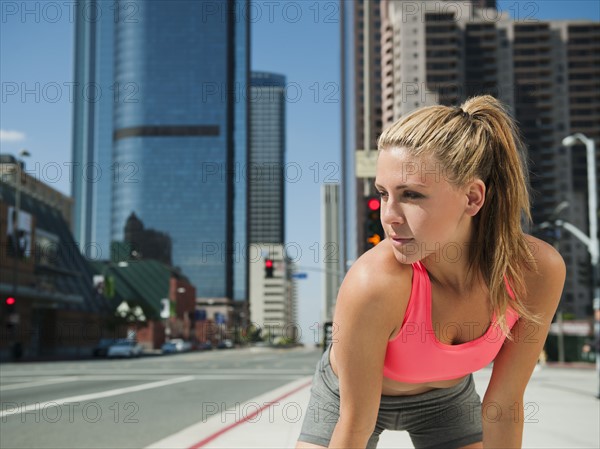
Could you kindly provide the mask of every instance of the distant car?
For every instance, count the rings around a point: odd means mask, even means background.
[[[99,340],[98,344],[94,347],[92,352],[94,357],[106,357],[108,353],[108,349],[118,341],[117,339],[105,338]]]
[[[185,352],[191,350],[191,343],[182,339],[173,339],[166,342],[162,345],[161,349],[163,353],[174,353]]]
[[[122,339],[124,340],[119,340],[114,344],[109,347],[107,354],[108,357],[137,357],[141,355],[142,351],[142,347],[134,340]]]
[[[220,341],[217,346],[218,349],[230,349],[234,347],[233,341],[229,339],[225,339],[221,341]]]
[[[197,344],[197,349],[200,350],[212,350],[213,348],[212,343],[208,341],[200,343]]]

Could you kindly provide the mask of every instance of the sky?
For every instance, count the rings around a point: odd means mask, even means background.
[[[339,2],[330,0],[299,0],[295,1],[257,1],[248,11],[251,23],[251,69],[282,74],[287,77],[286,112],[286,163],[293,166],[296,174],[286,180],[286,242],[301,272],[307,266],[307,280],[298,280],[298,326],[305,344],[314,343],[316,339],[314,323],[321,321],[321,276],[315,269],[321,265],[325,256],[320,227],[321,213],[320,189],[323,183],[340,182],[340,41],[339,37],[340,17]],[[25,147],[31,155],[26,162],[28,172],[69,196],[72,188],[67,164],[71,161],[71,150],[74,29],[73,10],[74,1],[16,1],[0,0],[0,76],[1,88],[0,111],[0,153],[16,154]],[[518,20],[585,19],[600,21],[600,0],[571,1],[567,0],[517,1],[498,1],[498,8]]]

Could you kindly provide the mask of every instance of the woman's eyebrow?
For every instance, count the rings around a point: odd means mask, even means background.
[[[394,190],[399,190],[407,188],[422,187],[426,187],[428,186],[422,183],[413,183],[411,184],[402,184],[395,186]],[[385,188],[376,182],[375,181],[374,186],[377,188],[382,189]]]

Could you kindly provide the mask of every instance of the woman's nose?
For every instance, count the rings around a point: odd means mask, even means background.
[[[381,202],[381,218],[383,223],[388,224],[404,224],[405,220],[400,204],[389,200],[386,202]]]

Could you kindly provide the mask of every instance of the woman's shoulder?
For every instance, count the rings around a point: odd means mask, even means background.
[[[340,288],[335,308],[335,320],[338,324],[345,323],[361,323],[362,334],[376,338],[377,335],[386,340],[393,334],[401,321],[410,297],[412,282],[412,270],[410,265],[402,264],[395,259],[390,243],[384,240],[375,247],[362,255],[355,261],[345,277]]]
[[[375,297],[382,301],[388,298],[392,300],[406,296],[407,301],[411,290],[412,270],[410,265],[400,263],[394,256],[390,243],[387,238],[375,247],[361,255],[352,265],[345,278],[342,287],[355,293],[362,298]]]
[[[556,271],[561,271],[565,266],[564,261],[558,250],[548,243],[540,239],[525,233],[525,239],[528,245],[535,263],[539,275],[549,275]]]
[[[558,289],[562,289],[566,272],[566,268],[564,260],[556,248],[544,241],[531,235],[525,234],[525,238],[529,246],[536,269],[535,271],[525,271],[524,276],[527,291],[530,298],[543,297],[537,293]]]

